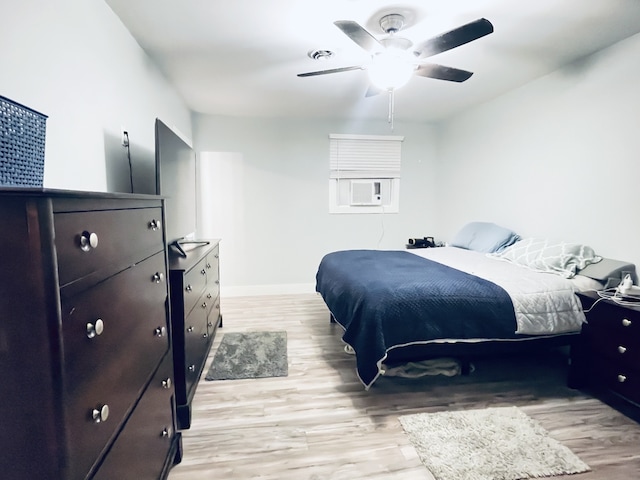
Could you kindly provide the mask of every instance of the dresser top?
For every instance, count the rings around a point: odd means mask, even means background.
[[[43,197],[87,198],[120,199],[156,199],[163,198],[162,196],[147,194],[111,192],[101,192],[70,190],[33,187],[18,187],[0,186],[0,196],[20,196]]]
[[[195,239],[191,241],[193,245],[189,245],[187,240],[185,248],[186,257],[181,256],[173,247],[169,246],[167,249],[169,261],[169,269],[176,271],[188,271],[202,259],[217,247],[220,242],[220,239]]]
[[[630,300],[623,300],[620,302],[607,298],[602,299],[598,292],[592,291],[586,292],[579,292],[576,294],[580,297],[584,298],[587,303],[584,307],[588,308],[595,302],[601,303],[603,302],[607,304],[617,306],[621,308],[626,308],[640,313],[640,300],[636,301]]]

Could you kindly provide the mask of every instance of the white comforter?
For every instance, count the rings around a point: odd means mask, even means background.
[[[515,310],[518,334],[535,335],[559,334],[579,331],[586,318],[575,293],[577,289],[575,282],[550,273],[539,273],[504,261],[489,257],[484,253],[452,247],[440,247],[438,248],[415,249],[407,250],[412,253],[488,280],[502,287],[511,297]]]

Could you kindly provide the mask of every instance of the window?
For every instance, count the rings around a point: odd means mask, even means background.
[[[398,136],[358,135],[333,134],[329,135],[330,142],[329,213],[399,213],[399,196],[401,161],[401,143],[405,137]]]

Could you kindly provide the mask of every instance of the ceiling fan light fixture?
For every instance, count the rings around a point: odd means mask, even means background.
[[[402,87],[408,83],[415,71],[416,67],[415,57],[405,50],[388,49],[376,54],[372,57],[372,61],[368,69],[369,79],[373,85],[383,90],[395,90]]]

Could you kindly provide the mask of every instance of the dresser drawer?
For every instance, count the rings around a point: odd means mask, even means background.
[[[55,242],[58,258],[59,282],[61,286],[92,274],[103,272],[104,276],[122,270],[132,263],[143,259],[163,249],[163,231],[161,227],[162,212],[161,208],[144,208],[138,209],[59,213],[54,214]]]
[[[608,337],[622,339],[633,342],[640,347],[640,312],[630,309],[602,302],[595,306],[593,311],[587,317],[589,328],[595,336],[603,334]]]
[[[197,305],[187,318],[185,322],[185,338],[188,343],[188,339],[192,337],[199,337],[207,332],[206,321],[206,315],[207,317],[206,309],[201,305]]]
[[[167,287],[164,281],[156,282],[157,273],[165,271],[164,255],[162,251],[72,298],[62,298],[62,327],[64,404],[70,437],[74,439],[71,446],[71,470],[79,475],[88,470],[133,406],[149,377],[170,347],[166,325],[166,307]],[[109,410],[101,416],[100,410],[106,405]]]
[[[206,259],[202,259],[195,267],[185,274],[184,285],[184,300],[185,316],[193,309],[201,295],[207,283],[207,278]]]
[[[216,292],[216,289],[207,285],[207,287],[201,298],[199,299],[198,304],[200,307],[205,309],[208,315],[214,307],[216,302],[218,300]]]
[[[612,336],[610,332],[606,331],[594,330],[588,328],[588,333],[586,336],[589,348],[594,352],[598,352],[605,357],[618,362],[636,366],[640,369],[640,348],[638,345],[638,340],[630,336]]]
[[[219,294],[219,246],[216,246],[212,251],[212,252],[207,255],[205,269],[206,267],[207,275],[208,288],[210,288],[214,298],[216,298]]]
[[[187,345],[187,349],[185,357],[185,390],[187,398],[191,398],[192,389],[195,388],[200,379],[207,357],[207,353],[210,345],[207,339],[202,334],[199,336],[195,336],[189,339],[189,343]]]
[[[630,368],[629,365],[614,361],[603,361],[593,362],[592,367],[593,373],[597,380],[608,388],[636,404],[640,405],[640,369]]]
[[[173,384],[173,367],[171,355],[167,355],[153,378],[135,410],[110,450],[107,457],[94,477],[94,480],[135,479],[159,479],[162,473],[164,464],[163,460],[167,458],[175,432],[173,428],[173,410],[172,406]],[[140,460],[134,464],[129,460],[133,457]]]
[[[207,329],[209,336],[213,338],[217,329],[220,324],[220,300],[218,296],[212,303],[212,309],[208,312]]]
[[[187,397],[193,387],[199,380],[210,342],[210,337],[207,328],[207,318],[206,309],[196,307],[186,320],[185,327],[185,334],[184,338],[185,356],[184,375],[186,383],[186,387]]]

